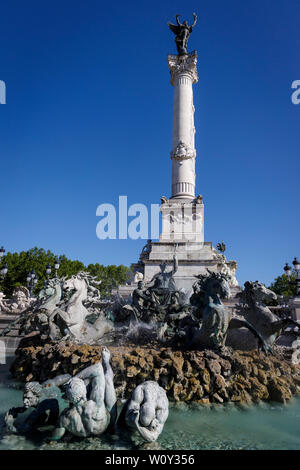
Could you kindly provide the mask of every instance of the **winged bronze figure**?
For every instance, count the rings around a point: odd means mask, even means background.
[[[178,55],[182,55],[187,54],[187,42],[190,35],[197,21],[197,16],[194,12],[193,14],[194,18],[194,23],[190,26],[189,26],[187,21],[180,23],[179,19],[178,19],[180,15],[176,14],[176,23],[178,24],[173,24],[169,22],[168,25],[171,31],[176,35],[175,40],[176,45],[177,47]]]

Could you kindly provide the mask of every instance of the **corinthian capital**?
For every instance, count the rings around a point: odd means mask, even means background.
[[[191,53],[184,55],[168,55],[168,62],[169,68],[171,75],[171,83],[173,86],[178,75],[184,74],[188,74],[191,78],[193,84],[198,82],[197,66],[196,68],[197,60],[197,52],[195,51]]]

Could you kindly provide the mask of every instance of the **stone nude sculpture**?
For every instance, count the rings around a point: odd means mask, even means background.
[[[79,437],[99,436],[108,429],[109,426],[113,428],[116,417],[116,396],[113,381],[113,372],[110,363],[110,351],[105,347],[102,348],[102,363],[97,363],[86,368],[70,379],[66,385],[65,390],[65,395],[66,399],[69,403],[69,407],[64,410],[59,419],[59,423],[49,440],[59,440],[68,432],[73,435]]]
[[[56,398],[45,398],[45,390],[50,387],[60,387],[70,380],[71,377],[68,373],[46,381],[41,384],[33,381],[26,383],[23,395],[23,406],[21,407],[12,408],[6,413],[4,418],[5,424],[5,433],[10,433],[27,434],[35,431],[40,427],[45,425],[49,426],[50,425],[56,426],[59,415],[59,406]],[[30,408],[35,408],[24,421],[25,422],[17,423],[17,417],[25,412]]]
[[[118,425],[122,427],[126,426],[132,431],[137,431],[146,442],[153,442],[157,440],[163,429],[165,423],[168,417],[168,399],[165,390],[154,381],[147,381],[137,386],[125,404],[123,408],[118,421]]]

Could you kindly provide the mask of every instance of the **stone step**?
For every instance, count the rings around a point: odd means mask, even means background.
[[[2,330],[12,323],[18,317],[4,317],[0,316],[0,331]],[[18,325],[14,326],[13,325],[12,329],[18,329]]]
[[[19,344],[22,337],[19,336],[19,326],[17,325],[12,327],[11,331],[5,336],[1,336],[5,328],[19,317],[15,315],[6,315],[0,314],[0,364],[5,364],[8,356],[14,356],[17,348]]]
[[[12,337],[1,337],[0,335],[0,364],[5,364],[8,356],[13,356],[22,338],[18,336]]]
[[[10,323],[10,322],[15,320],[19,317],[16,315],[8,315],[0,314],[0,324],[6,323]]]
[[[9,325],[19,317],[15,315],[2,315],[4,314],[0,315],[0,338],[2,334],[2,333],[7,326]],[[11,330],[8,335],[8,337],[14,337],[18,336],[18,332],[19,328],[18,324],[14,326],[13,326]]]

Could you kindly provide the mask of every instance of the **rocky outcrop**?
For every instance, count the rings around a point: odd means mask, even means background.
[[[260,401],[274,401],[284,403],[294,395],[300,394],[300,366],[292,364],[278,354],[267,356],[263,353],[251,351],[235,351],[230,349],[227,353],[220,354],[210,350],[196,351],[179,351],[164,347],[160,348],[128,346],[118,347],[110,346],[113,368],[115,376],[114,381],[118,398],[127,398],[136,386],[146,380],[155,380],[165,389],[170,400],[189,402],[197,402],[201,404],[235,402],[233,403],[256,403]],[[23,382],[33,380],[42,381],[60,374],[68,373],[74,374],[91,364],[101,360],[102,346],[77,345],[70,343],[63,343],[27,344],[23,340],[16,352],[16,359],[11,368],[12,375]]]

